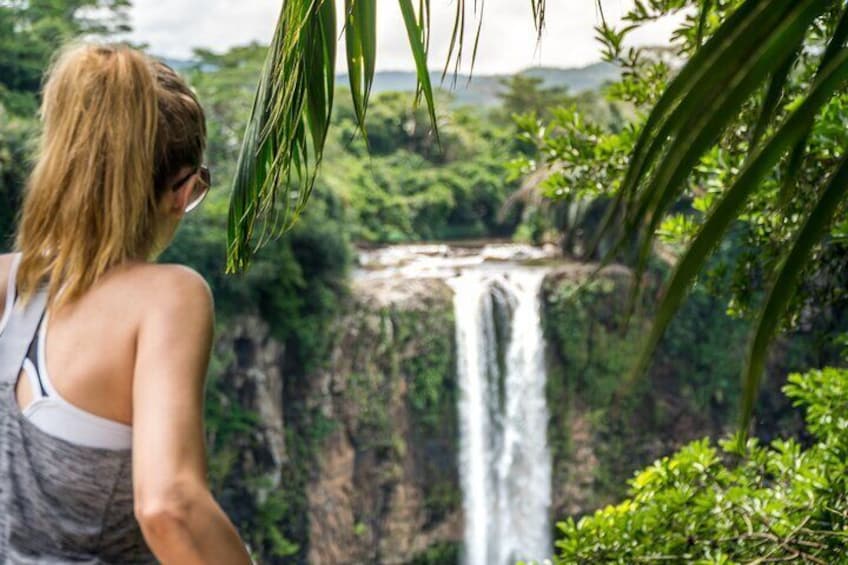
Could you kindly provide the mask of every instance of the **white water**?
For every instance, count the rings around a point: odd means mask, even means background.
[[[513,266],[494,270],[468,268],[448,281],[454,289],[458,354],[460,437],[460,464],[465,520],[465,543],[464,560],[467,565],[504,565],[520,560],[541,562],[552,555],[548,515],[551,485],[551,462],[546,440],[548,415],[545,398],[544,342],[539,319],[539,292],[544,273],[539,270]],[[502,364],[498,362],[498,327],[508,336]],[[498,326],[497,319],[507,322]]]
[[[476,247],[461,247],[446,245],[401,245],[361,251],[356,277],[372,284],[399,279],[444,278],[454,290],[459,387],[460,473],[465,521],[464,560],[466,565],[510,565],[519,560],[541,562],[552,557],[549,517],[551,486],[551,462],[546,440],[548,415],[545,396],[544,342],[539,319],[539,291],[545,270],[520,264],[556,257],[558,250],[506,243],[491,243]]]

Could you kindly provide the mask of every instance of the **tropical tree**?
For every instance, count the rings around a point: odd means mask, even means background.
[[[639,131],[624,176],[597,236],[615,234],[616,243],[606,255],[607,261],[619,255],[632,234],[636,234],[636,252],[631,258],[639,274],[646,268],[658,230],[673,205],[684,195],[688,180],[702,159],[726,137],[745,105],[757,104],[760,113],[746,135],[747,150],[739,169],[706,212],[705,218],[677,264],[663,298],[643,356],[634,373],[639,375],[698,273],[766,178],[779,171],[781,200],[791,202],[817,115],[828,111],[848,80],[848,12],[838,0],[635,0],[634,18],[643,20],[678,10],[689,10],[694,49],[659,96]],[[263,72],[241,154],[230,207],[228,269],[245,269],[254,250],[272,235],[288,229],[305,206],[321,159],[333,102],[336,8],[329,0],[285,1]],[[848,155],[839,147],[815,191],[813,204],[785,227],[791,234],[782,256],[766,273],[769,288],[753,332],[744,374],[742,425],[747,429],[764,364],[767,346],[777,331],[813,251],[841,209],[848,184]],[[376,0],[346,0],[343,14],[351,93],[362,136],[367,140],[365,122],[376,57]],[[419,78],[416,101],[425,98],[436,138],[439,130],[428,71],[430,0],[399,0]],[[446,69],[461,60],[467,9],[466,2],[459,0]],[[815,72],[792,82],[798,60],[816,59]],[[545,0],[530,1],[537,29],[541,34],[545,17]],[[602,22],[598,32],[619,46],[627,30],[615,31]],[[475,5],[476,25],[472,62],[482,24]]]

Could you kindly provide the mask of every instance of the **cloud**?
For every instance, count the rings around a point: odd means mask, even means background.
[[[594,26],[600,22],[595,0],[548,0],[546,26],[541,43],[537,44],[529,2],[525,0],[488,0],[478,3],[486,6],[474,74],[510,73],[535,65],[566,67],[582,66],[600,60],[600,49],[594,38]],[[272,36],[282,0],[174,0],[164,3],[159,0],[134,0],[131,14],[134,30],[129,39],[150,44],[152,53],[177,58],[189,58],[193,47],[202,47],[218,51],[253,41],[268,42]],[[398,5],[393,0],[380,0],[378,11],[378,70],[412,70],[414,66]],[[457,0],[434,0],[431,4],[433,22],[430,61],[433,68],[443,68],[448,49]],[[638,43],[666,44],[675,21],[666,21],[653,26],[639,34]],[[468,0],[466,39],[462,70],[469,69],[476,22],[472,9],[475,2]],[[607,20],[617,22],[632,4],[632,0],[603,0]],[[343,41],[339,46],[339,72],[345,71]]]

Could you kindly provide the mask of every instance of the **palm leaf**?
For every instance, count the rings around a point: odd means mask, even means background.
[[[675,140],[662,155],[651,178],[644,188],[639,206],[630,224],[634,229],[639,218],[648,218],[641,229],[643,234],[636,277],[642,273],[652,248],[653,237],[668,208],[683,191],[685,179],[704,153],[718,141],[720,135],[739,110],[772,71],[773,61],[789,59],[797,48],[817,13],[814,2],[798,3],[755,49],[736,64],[726,83],[718,83],[718,90],[708,89],[709,99],[704,101],[699,112],[690,107],[690,103],[681,103],[676,113],[681,113],[679,130],[671,132]]]
[[[265,60],[239,155],[230,202],[227,232],[227,273],[239,272],[247,268],[253,255],[269,238],[278,236],[293,226],[306,204],[312,191],[323,153],[332,112],[335,83],[336,39],[336,17],[333,0],[287,0],[283,4],[272,41]],[[376,51],[376,0],[345,0],[345,32],[351,91],[358,124],[367,141],[365,121],[375,71]],[[428,0],[420,0],[420,20],[416,16],[410,0],[400,0],[419,79],[419,90],[426,98],[431,122],[438,139],[435,105],[427,69],[430,17]]]
[[[376,0],[345,0],[345,32],[348,72],[351,94],[358,125],[363,136],[367,141],[367,134],[365,123],[368,102],[374,78],[376,55]]]
[[[715,60],[717,75],[696,94],[689,94],[672,113],[658,135],[676,140],[665,148],[655,143],[658,160],[649,179],[637,200],[635,213],[625,223],[627,230],[640,232],[635,276],[628,307],[628,314],[632,313],[637,301],[641,279],[652,251],[654,235],[668,208],[684,190],[686,178],[704,153],[717,142],[728,123],[772,71],[773,61],[788,58],[803,38],[808,27],[817,14],[812,1],[791,6],[783,20],[765,34],[761,24],[771,26],[770,22],[751,22],[739,30],[744,34],[730,44],[749,51],[729,52]],[[781,17],[780,7],[772,3],[771,11],[760,16]],[[720,68],[730,69],[722,73],[717,72]],[[760,36],[754,30],[759,26]]]
[[[717,75],[709,78],[707,84],[699,84],[697,93],[689,93],[671,115],[655,141],[653,153],[648,155],[649,161],[656,161],[655,169],[639,196],[639,203],[628,224],[634,227],[641,218],[648,217],[646,239],[650,240],[661,217],[667,207],[683,189],[683,181],[700,157],[717,141],[719,136],[745,102],[770,73],[775,60],[784,60],[793,50],[817,14],[815,2],[800,2],[783,12],[778,4],[772,1],[769,11],[761,16],[769,21],[754,22],[739,31],[745,34],[715,62]],[[661,140],[670,136],[676,142],[663,146]],[[773,24],[771,18],[777,19],[779,23]]]
[[[704,1],[699,14],[698,23],[696,33],[696,45],[702,46],[707,20],[712,7],[712,0],[704,0]]]
[[[794,147],[787,164],[783,182],[780,189],[779,200],[780,207],[785,207],[794,194],[797,181],[802,165],[809,133],[813,125],[811,120],[807,132],[803,137]],[[823,55],[816,73],[817,77],[821,72],[845,46],[846,40],[848,40],[848,7],[842,13]]]
[[[805,99],[768,140],[754,152],[734,182],[727,190],[711,212],[676,266],[658,309],[650,334],[637,362],[623,386],[629,387],[636,377],[644,373],[659,342],[674,315],[679,308],[689,288],[705,264],[710,254],[739,213],[747,198],[778,163],[782,155],[803,137],[809,120],[814,118],[819,110],[848,79],[848,50],[842,50],[823,71]]]
[[[803,35],[795,50],[786,58],[785,62],[776,69],[770,79],[768,87],[764,96],[762,105],[758,119],[752,131],[750,145],[753,147],[758,145],[764,134],[768,126],[773,120],[784,94],[784,89],[791,71],[800,54],[803,42]]]
[[[769,291],[765,304],[761,310],[751,342],[742,379],[743,389],[740,426],[743,432],[747,429],[764,369],[768,345],[773,338],[795,292],[802,272],[811,259],[812,249],[825,233],[848,190],[848,156],[844,156],[837,170],[832,176],[793,242],[789,251],[783,259]]]
[[[252,256],[268,238],[280,235],[294,224],[308,201],[323,154],[333,103],[335,60],[335,8],[333,0],[286,0],[283,4],[257,89],[238,161],[230,203],[227,232],[227,273],[237,272],[246,269]],[[344,13],[346,49],[351,93],[359,129],[367,141],[366,118],[376,64],[376,0],[345,0]],[[428,67],[431,16],[429,0],[419,0],[417,15],[411,0],[398,0],[415,62],[417,78],[415,105],[419,104],[422,96],[426,99],[429,117],[438,143],[439,135],[433,92]],[[458,71],[464,37],[466,0],[458,0],[458,8],[446,70],[456,47],[456,67]],[[544,26],[546,0],[530,0],[534,23],[540,36]],[[484,0],[480,0],[471,66],[473,72],[482,26]],[[474,0],[474,11],[478,14],[478,3]]]
[[[687,116],[683,111],[677,111],[682,100],[689,103],[682,109],[689,112],[693,110],[700,111],[699,104],[703,103],[703,87],[713,92],[712,86],[729,72],[733,64],[740,61],[739,53],[749,52],[754,39],[761,37],[760,32],[769,28],[758,25],[761,17],[768,17],[770,22],[774,22],[773,16],[779,16],[776,10],[769,9],[768,0],[748,0],[725,21],[702,48],[698,50],[670,83],[652,109],[638,138],[620,189],[613,199],[597,233],[588,248],[590,255],[596,253],[601,239],[618,227],[623,212],[632,210],[637,196],[639,182],[646,178],[652,163],[659,159],[660,149],[668,140],[672,132],[679,129],[678,122]],[[620,251],[626,240],[626,233],[616,236],[616,243],[601,261],[607,265]],[[626,216],[639,216],[630,212]],[[785,8],[787,2],[782,2],[781,7]]]
[[[537,39],[540,39],[545,26],[546,10],[546,0],[530,0],[534,23],[537,33]]]
[[[421,92],[426,99],[430,118],[437,141],[439,138],[433,93],[429,73],[427,61],[427,52],[425,48],[426,40],[426,29],[423,10],[421,22],[417,19],[414,7],[411,0],[399,0],[400,6],[413,56],[415,61],[417,74],[417,91]]]

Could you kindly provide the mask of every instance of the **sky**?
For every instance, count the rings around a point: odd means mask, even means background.
[[[600,22],[595,0],[548,0],[545,31],[541,43],[537,44],[529,0],[485,0],[481,37],[474,74],[502,74],[513,73],[532,66],[579,67],[599,61],[601,56],[593,27]],[[131,15],[134,30],[129,39],[148,44],[155,55],[174,58],[189,58],[193,46],[220,51],[254,41],[269,42],[283,0],[169,0],[166,4],[160,0],[134,0]],[[377,20],[378,26],[377,70],[414,70],[414,65],[397,2],[390,0],[379,0]],[[442,68],[447,55],[457,0],[431,0],[432,27],[430,68]],[[675,21],[663,21],[634,33],[634,44],[666,45]],[[632,0],[602,0],[607,21],[617,22],[632,4]],[[467,43],[462,70],[468,72],[475,23],[469,23],[466,31]],[[344,72],[344,43],[340,41],[338,72]],[[473,22],[473,0],[467,0],[467,22]]]

